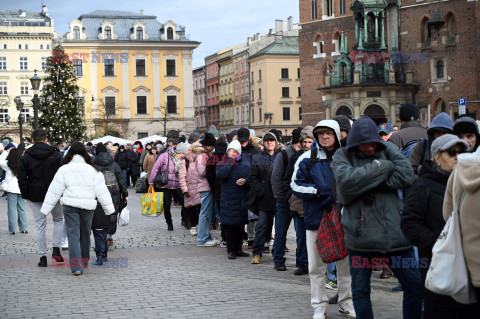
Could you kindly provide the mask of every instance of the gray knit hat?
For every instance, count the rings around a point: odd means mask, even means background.
[[[213,125],[212,124],[209,128],[208,133],[210,133],[214,135],[214,137],[219,138],[219,136],[220,136],[218,131],[216,127]]]
[[[469,148],[469,144],[465,141],[452,134],[446,134],[442,136],[441,136],[434,140],[434,141],[431,146],[431,153],[432,157],[436,155],[437,153],[448,150],[451,148],[456,145],[460,145],[463,149],[463,151],[465,151]]]
[[[178,154],[185,154],[187,151],[187,144],[182,142],[183,143],[180,143],[176,146],[175,151]]]
[[[303,128],[300,134],[300,141],[302,141],[307,138],[314,140],[313,131],[314,127],[312,126],[307,126]]]

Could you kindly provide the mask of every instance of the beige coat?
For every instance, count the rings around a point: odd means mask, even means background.
[[[157,157],[156,153],[155,155],[149,153],[149,154],[146,155],[143,164],[143,168],[147,173],[147,180],[149,180],[150,179],[150,175],[157,158]]]
[[[468,270],[469,270],[472,282],[475,287],[480,287],[480,209],[479,205],[480,201],[480,148],[474,154],[463,154],[458,156],[458,162],[456,168],[449,179],[444,200],[443,211],[443,216],[446,221],[450,215],[453,209],[453,203],[452,196],[455,196],[457,203],[459,203],[463,191],[467,191],[460,208],[459,213],[461,229],[463,250]],[[453,182],[454,178],[456,185],[455,195],[453,193]]]

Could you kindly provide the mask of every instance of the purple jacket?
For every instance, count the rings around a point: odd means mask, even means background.
[[[168,164],[168,172],[169,170],[168,179],[168,183],[165,185],[156,185],[157,187],[162,188],[168,188],[172,189],[176,188],[180,188],[179,178],[175,175],[174,170],[175,172],[175,166],[173,160],[169,157],[168,150],[159,156],[156,161],[152,169],[149,179],[149,183],[152,184],[158,172],[165,171]]]

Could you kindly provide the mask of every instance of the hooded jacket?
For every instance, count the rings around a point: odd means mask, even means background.
[[[178,176],[175,172],[175,165],[174,161],[170,158],[169,150],[159,155],[153,167],[149,176],[149,184],[153,184],[154,180],[158,173],[168,170],[168,180],[167,184],[163,185],[154,185],[160,188],[166,188],[173,189],[180,188],[180,185]]]
[[[99,171],[110,170],[116,177],[120,192],[117,194],[111,194],[116,213],[119,212],[119,208],[121,197],[125,198],[128,197],[128,192],[125,183],[125,179],[120,167],[116,162],[114,162],[110,155],[106,152],[102,152],[96,155],[93,161]]]
[[[476,143],[472,151],[470,152],[475,152],[480,144],[480,136],[478,126],[476,121],[472,118],[468,116],[462,116],[457,119],[454,124],[453,133],[454,134],[458,136],[461,134],[468,133],[472,133],[476,135]]]
[[[140,176],[140,160],[141,154],[139,151],[135,152],[131,151],[129,154],[130,160],[130,165],[131,175],[134,176]]]
[[[189,196],[184,196],[184,207],[192,207],[201,204],[201,198],[200,194],[198,190],[197,171],[195,166],[195,162],[188,162],[188,171],[186,166],[188,159],[182,160],[179,172],[179,181],[181,189],[183,193],[188,193]]]
[[[53,209],[59,200],[62,206],[70,206],[90,211],[95,210],[98,200],[107,215],[115,214],[115,210],[110,193],[105,183],[104,177],[102,173],[94,169],[91,165],[87,164],[81,155],[74,155],[71,162],[59,168],[52,182],[49,187],[41,208],[41,212],[47,216]]]
[[[188,148],[186,158],[190,161],[189,165],[196,170],[196,177],[197,188],[199,193],[204,192],[210,192],[211,190],[207,177],[207,166],[212,165],[213,161],[209,152],[207,152],[203,146],[199,142],[195,142]],[[195,163],[195,165],[191,164]]]
[[[274,165],[271,177],[271,181],[273,194],[277,202],[282,203],[287,203],[290,193],[290,186],[284,184],[284,176],[288,166],[288,159],[294,155],[296,151],[290,144],[285,150],[285,152],[282,151],[278,153],[275,159]],[[285,161],[284,156],[288,157]]]
[[[333,196],[334,176],[331,167],[331,159],[329,159],[326,151],[322,148],[318,142],[318,137],[314,133],[314,137],[317,143],[317,155],[316,162],[308,173],[307,168],[310,161],[312,150],[303,153],[298,159],[295,165],[290,186],[294,195],[303,200],[303,207],[305,224],[306,230],[318,230],[324,211],[330,212],[335,201]],[[339,123],[333,120],[322,120],[314,127],[314,132],[321,128],[328,128],[334,131],[335,135],[335,144],[338,149],[341,137]]]
[[[63,156],[57,149],[43,142],[39,142],[30,147],[21,158],[17,177],[22,197],[33,202],[43,202],[49,186],[55,175],[60,165],[61,160]]]
[[[123,148],[123,146],[121,146],[115,155],[114,159],[118,164],[122,170],[126,170],[129,168],[130,164],[130,160],[128,152],[124,149],[122,153],[121,151],[119,150]]]
[[[431,260],[432,254],[432,249],[445,224],[442,213],[443,202],[447,183],[450,173],[436,169],[432,167],[433,163],[427,160],[422,166],[420,173],[420,177],[409,190],[407,197],[405,198],[403,212],[401,219],[401,229],[406,238],[410,240],[412,244],[418,247],[419,256],[422,263],[428,262],[420,268],[423,283]]]
[[[459,203],[463,192],[466,192],[462,203],[459,210],[463,250],[467,266],[473,286],[480,288],[480,210],[477,205],[480,201],[480,147],[475,153],[463,154],[459,155],[457,164],[455,169],[449,178],[445,195],[443,206],[443,216],[446,221],[450,216],[453,209],[453,197],[455,197],[456,202]],[[453,186],[454,181],[456,184],[454,193]]]
[[[399,131],[395,133],[390,137],[388,141],[393,143],[401,150],[405,145],[414,140],[419,140],[422,138],[428,138],[427,131],[422,127],[420,122],[416,120],[411,120],[413,121],[404,122],[401,127]]]
[[[401,219],[402,203],[398,195],[398,189],[408,187],[412,184],[414,174],[410,163],[396,146],[388,142],[384,142],[380,140],[375,123],[371,119],[364,117],[356,121],[347,139],[347,149],[338,150],[333,157],[332,166],[337,185],[337,202],[343,205],[341,222],[345,233],[345,242],[347,249],[355,251],[386,253],[405,250],[412,247],[401,231],[400,225]],[[377,148],[373,156],[368,156],[358,151],[358,146],[367,143],[377,143]],[[351,159],[345,152],[351,152]]]
[[[248,181],[252,192],[257,195],[257,198],[259,202],[258,208],[263,211],[269,213],[275,213],[276,203],[273,193],[271,181],[271,177],[275,160],[278,150],[278,141],[273,133],[266,133],[275,140],[275,147],[274,154],[270,155],[264,148],[260,153],[253,156],[250,169]],[[243,149],[242,152],[242,161],[246,160],[243,156]]]
[[[421,166],[423,162],[428,160],[432,160],[431,153],[431,145],[434,140],[434,130],[441,130],[450,133],[453,131],[453,127],[454,123],[450,116],[447,113],[443,112],[436,116],[435,116],[432,122],[427,131],[428,138],[428,142],[424,140],[422,147],[422,142],[417,143],[413,148],[408,158],[412,165],[415,174],[418,175],[418,173],[421,169]]]

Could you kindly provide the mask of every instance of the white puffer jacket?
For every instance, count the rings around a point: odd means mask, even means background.
[[[62,205],[70,206],[87,210],[95,210],[98,200],[107,215],[113,214],[115,211],[111,196],[106,185],[103,174],[86,163],[82,156],[78,155],[74,155],[70,163],[60,167],[50,185],[42,206],[41,212],[47,216],[53,209],[59,200]]]
[[[13,175],[11,170],[8,166],[7,159],[6,161],[6,156],[1,156],[0,159],[0,167],[6,172],[5,179],[1,184],[1,188],[6,192],[18,194],[21,194],[18,183],[18,181],[17,177]],[[8,151],[3,152],[7,152],[8,155]],[[1,154],[4,155],[3,153]]]

